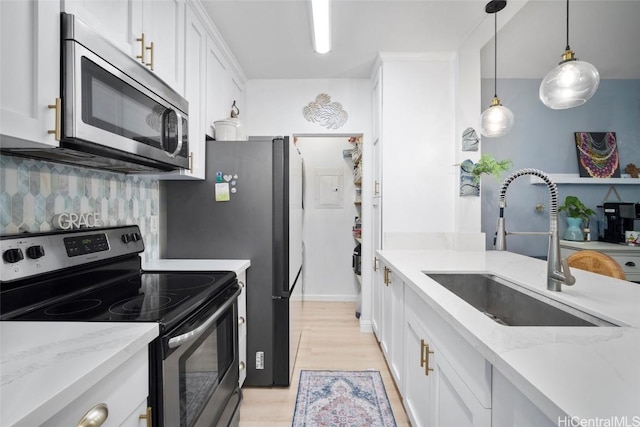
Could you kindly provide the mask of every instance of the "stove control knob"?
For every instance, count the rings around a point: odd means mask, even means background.
[[[38,245],[34,246],[28,247],[26,252],[28,257],[32,259],[38,259],[44,256],[45,254],[44,247],[41,245]]]
[[[24,256],[22,250],[18,248],[13,248],[7,250],[3,252],[2,256],[4,261],[8,263],[15,263],[24,259]]]
[[[126,244],[130,242],[131,240],[131,236],[128,234],[123,234],[121,237],[122,241]]]
[[[141,240],[141,236],[140,233],[136,232],[135,232],[131,234],[131,238],[133,242],[137,242],[137,241]]]

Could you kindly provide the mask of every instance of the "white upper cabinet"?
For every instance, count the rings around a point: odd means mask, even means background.
[[[74,15],[101,34],[122,50],[132,56],[141,55],[144,47],[141,38],[143,30],[142,25],[142,10],[143,2],[139,0],[122,0],[118,1],[102,0],[63,0],[64,12]]]
[[[184,47],[185,4],[184,0],[143,0],[143,25],[142,29],[145,36],[145,64],[151,64],[151,54],[153,54],[153,67],[149,66],[162,79],[179,93],[183,93],[184,71]],[[153,48],[149,49],[153,43]]]
[[[207,42],[206,59],[207,63],[206,84],[206,110],[205,127],[207,135],[214,137],[214,122],[229,117],[232,103],[228,103],[229,95],[229,85],[227,85],[228,66],[219,47],[211,37],[208,37]]]
[[[118,1],[106,0],[65,0],[64,5],[65,12],[75,15],[108,39],[122,50],[136,59],[153,71],[176,91],[183,94],[183,81],[184,77],[182,64],[184,56],[183,44],[185,4],[184,0],[122,0]]]
[[[54,133],[48,133],[56,128],[56,110],[48,107],[55,104],[60,95],[60,3],[51,1],[0,1],[0,55],[2,59],[0,75],[1,106],[0,121],[1,144],[5,148],[20,146],[24,147],[40,145],[57,145]]]
[[[244,86],[241,80],[235,76],[229,61],[223,50],[215,39],[210,36],[207,42],[207,51],[206,108],[205,123],[206,133],[213,138],[214,134],[214,121],[223,120],[229,118],[234,101],[241,114],[239,118],[242,118],[242,110],[244,107]]]
[[[204,94],[206,70],[206,57],[207,35],[204,25],[190,7],[186,7],[185,43],[185,90],[184,95],[189,103],[189,144],[191,160],[191,168],[182,173],[183,177],[205,179],[205,128],[204,124],[205,98]]]

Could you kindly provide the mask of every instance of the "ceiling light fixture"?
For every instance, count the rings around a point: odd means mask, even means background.
[[[315,52],[322,54],[327,53],[331,51],[331,33],[330,10],[330,0],[311,0],[313,25],[314,47]]]
[[[591,98],[598,88],[600,77],[596,68],[590,63],[578,60],[569,45],[569,0],[566,0],[566,46],[565,51],[561,57],[562,61],[545,76],[540,86],[539,92],[539,96],[542,102],[548,107],[554,109],[566,109],[579,106],[587,102]]]
[[[496,137],[503,136],[510,131],[514,123],[514,115],[509,109],[501,105],[500,100],[497,96],[497,12],[501,11],[506,5],[506,0],[491,0],[485,7],[485,13],[494,14],[494,96],[490,107],[483,112],[481,118],[481,132],[484,136],[491,137]]]

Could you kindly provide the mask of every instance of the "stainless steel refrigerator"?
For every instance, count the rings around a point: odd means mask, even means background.
[[[252,137],[247,141],[207,141],[206,146],[206,176],[204,181],[171,181],[162,183],[161,199],[166,213],[166,228],[161,248],[162,258],[229,259],[250,259],[251,265],[247,272],[247,377],[244,385],[259,386],[289,386],[301,333],[302,275],[303,248],[302,239],[303,191],[302,176],[302,159],[296,147],[285,137]]]

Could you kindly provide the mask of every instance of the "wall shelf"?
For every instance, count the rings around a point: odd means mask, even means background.
[[[580,177],[579,174],[548,174],[550,179],[557,184],[566,184],[597,185],[601,184],[612,185],[640,184],[640,178],[594,178]],[[536,176],[531,175],[530,178],[530,184],[544,184],[544,181]]]

